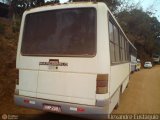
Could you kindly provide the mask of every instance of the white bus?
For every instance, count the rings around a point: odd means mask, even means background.
[[[158,55],[153,55],[152,58],[154,63],[159,63],[160,61],[160,56]]]
[[[134,73],[132,72],[136,71],[136,67],[138,62],[137,59],[137,50],[133,44],[131,42],[129,46],[129,51],[131,63],[131,64],[130,68],[131,66],[130,70],[132,70],[129,72]]]
[[[14,97],[16,105],[48,111],[66,114],[77,115],[87,115],[91,114],[102,115],[106,115],[111,113],[120,100],[120,96],[123,92],[128,84],[130,72],[130,64],[129,45],[130,43],[123,31],[106,5],[106,4],[98,2],[87,2],[83,3],[71,3],[59,5],[50,5],[28,10],[24,12],[21,25],[17,52],[16,67],[19,71],[19,78],[17,83]]]

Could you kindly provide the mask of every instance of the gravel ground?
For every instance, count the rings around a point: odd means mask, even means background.
[[[160,114],[160,65],[157,65],[150,69],[143,69],[140,71],[136,72],[131,75],[131,77],[128,88],[125,90],[121,97],[120,104],[119,108],[117,110],[113,111],[113,114],[127,114],[125,113],[132,114]]]

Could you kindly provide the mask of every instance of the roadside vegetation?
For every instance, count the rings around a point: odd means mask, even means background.
[[[15,32],[15,34],[12,30],[12,21],[9,20],[5,18],[0,18],[0,57],[1,55],[0,62],[1,67],[0,72],[0,99],[1,97],[0,104],[1,108],[5,102],[8,103],[13,103],[13,96],[15,85],[15,80],[17,77],[17,72],[15,68],[16,51],[17,47],[18,32]],[[1,114],[1,109],[0,112]]]

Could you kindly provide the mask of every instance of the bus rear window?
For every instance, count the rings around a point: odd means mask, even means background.
[[[22,55],[33,56],[95,56],[96,52],[96,9],[94,8],[76,8],[72,9],[66,9],[47,11],[40,12],[28,14],[26,15],[23,34],[21,51]]]

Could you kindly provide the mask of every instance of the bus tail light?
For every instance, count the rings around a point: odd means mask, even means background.
[[[23,102],[27,104],[35,104],[35,101],[30,100],[28,99],[24,99]]]
[[[24,103],[29,103],[29,100],[28,99],[24,99]]]
[[[108,74],[99,74],[97,75],[96,84],[96,94],[104,94],[108,92]]]

